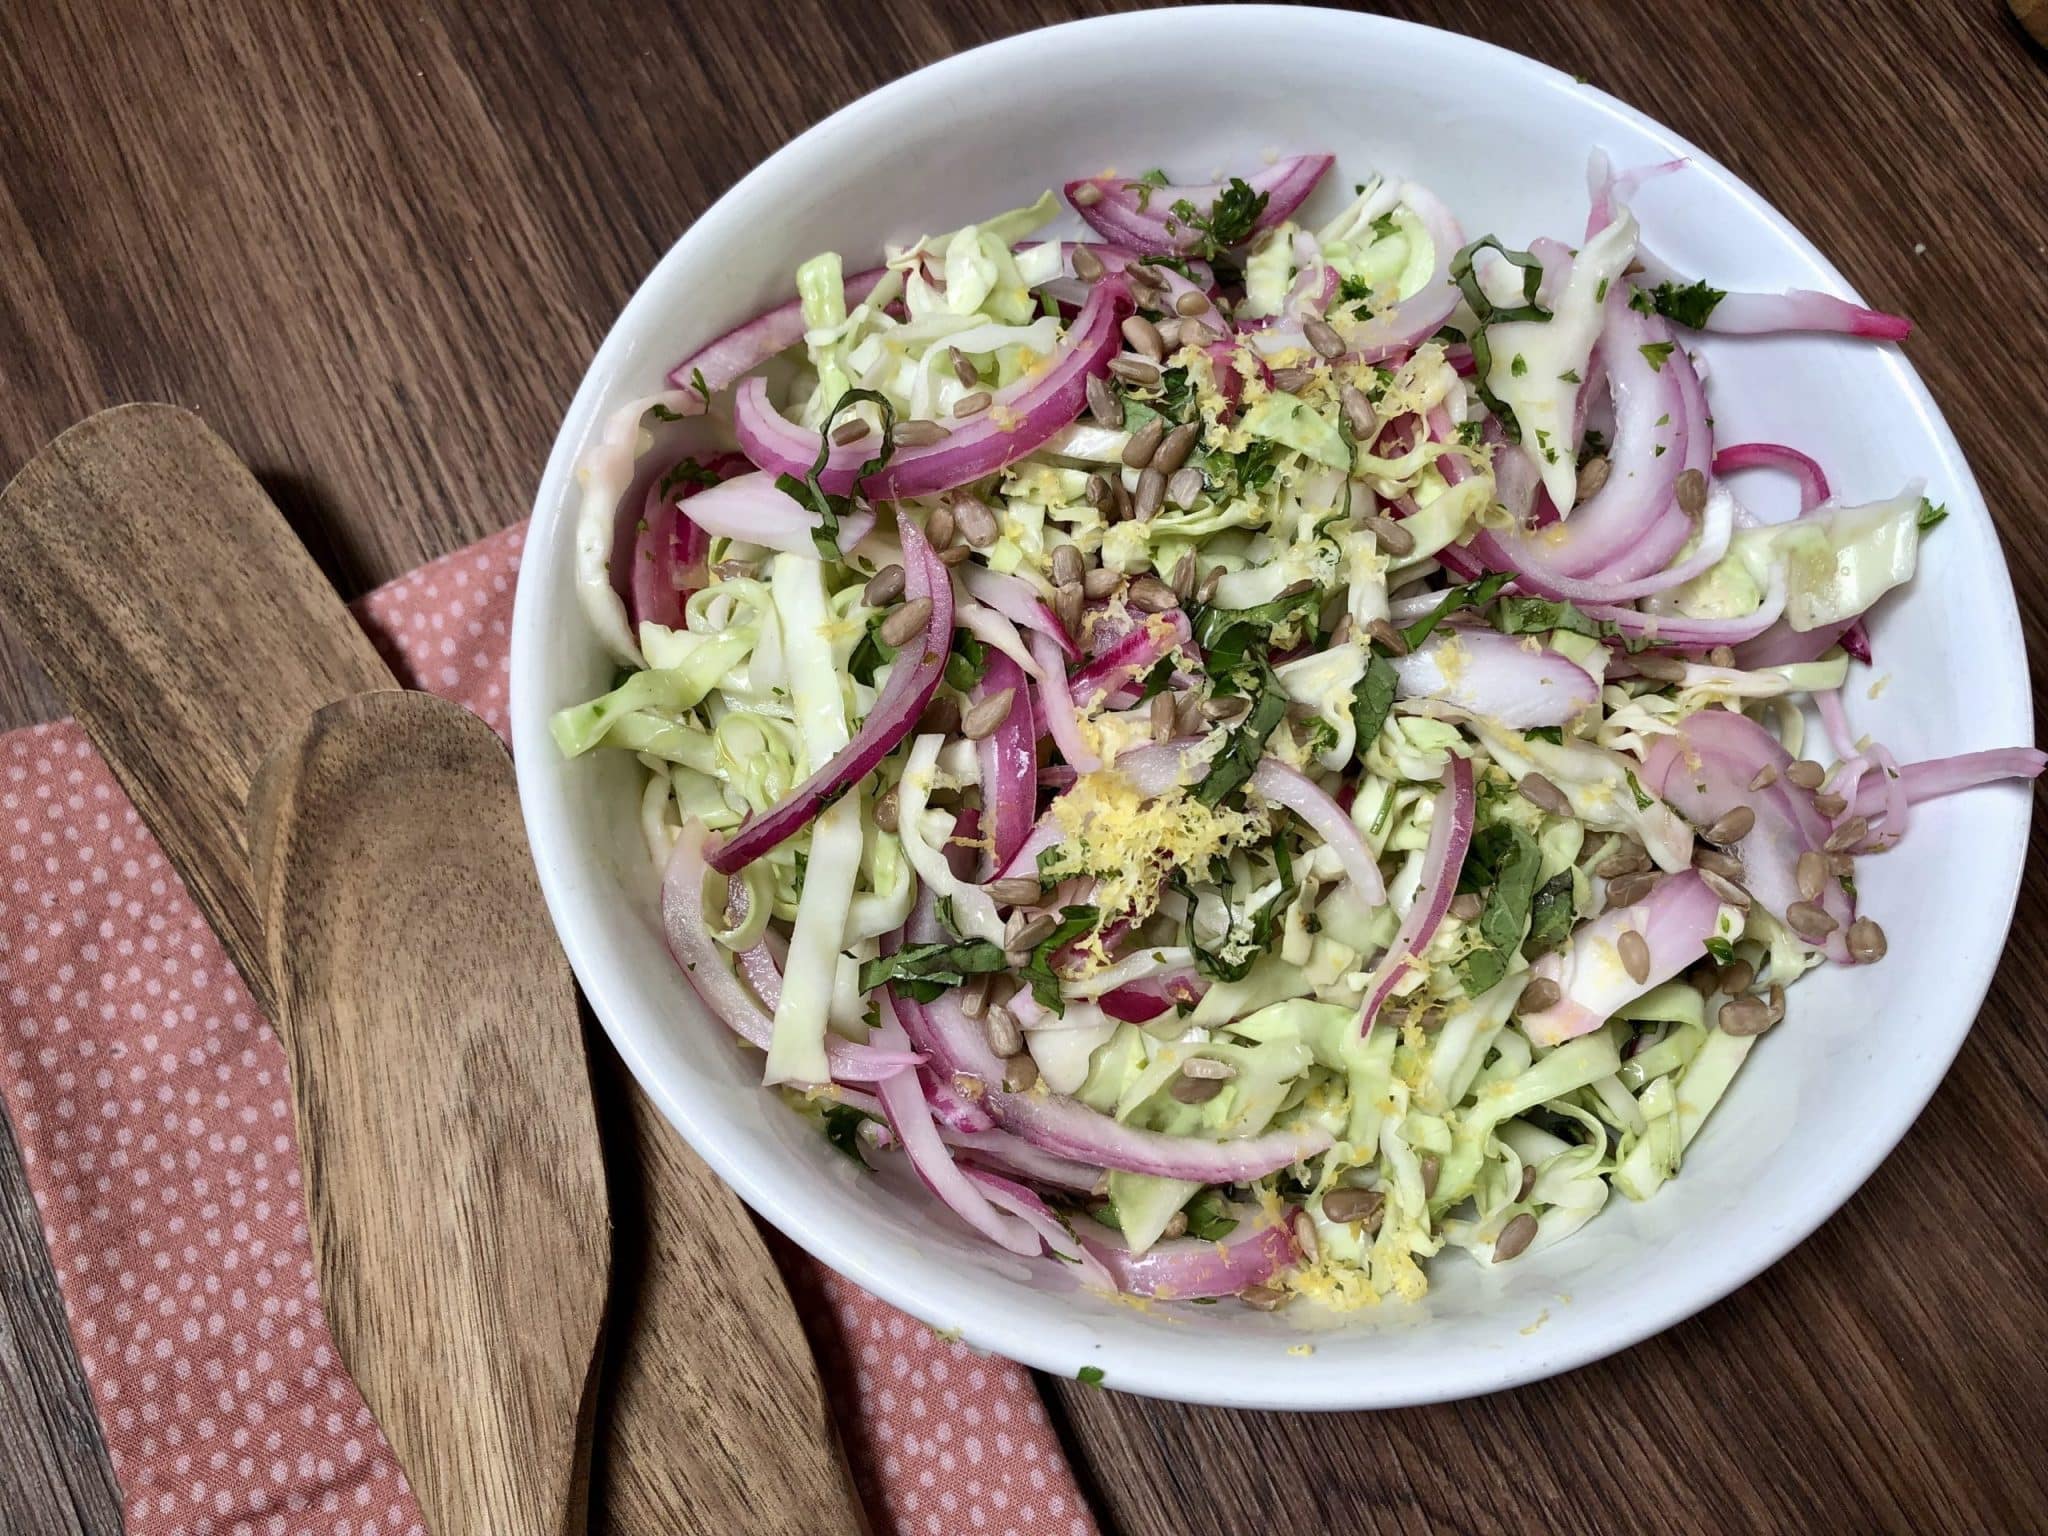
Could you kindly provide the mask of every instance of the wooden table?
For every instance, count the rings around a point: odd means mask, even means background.
[[[72,419],[119,399],[165,399],[197,406],[251,462],[347,596],[523,516],[562,409],[601,333],[641,274],[711,198],[802,126],[899,73],[986,39],[1088,11],[1064,0],[716,5],[619,0],[521,6],[428,0],[379,8],[297,0],[23,0],[0,8],[0,469],[9,472]],[[1622,1358],[1477,1404],[1377,1415],[1313,1417],[1186,1409],[1049,1382],[1048,1396],[1106,1530],[1124,1533],[1502,1530],[2038,1530],[2048,1526],[2048,1295],[2040,1271],[2047,1172],[2048,1033],[2030,1000],[2048,986],[2048,878],[2033,862],[2007,964],[1954,1071],[1900,1151],[1817,1237],[1738,1295]],[[1876,299],[1919,320],[1910,353],[1951,415],[2007,538],[2034,650],[2044,639],[2043,472],[2048,466],[2048,65],[1994,0],[1756,4],[1749,0],[1403,0],[1390,10],[1489,38],[1591,78],[1686,133],[1759,187]],[[117,1530],[117,1505],[10,1136],[0,1125],[0,1530],[11,1536]],[[54,699],[15,646],[0,647],[0,726],[55,714]]]

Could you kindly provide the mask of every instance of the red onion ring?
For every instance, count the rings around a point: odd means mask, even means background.
[[[698,375],[712,395],[723,390],[781,352],[801,341],[807,329],[800,299],[794,299],[755,316],[679,362],[667,376],[672,386],[692,396],[681,412],[687,415],[701,414],[709,403],[695,386]],[[860,304],[887,273],[886,267],[876,267],[843,279],[843,287],[848,308]]]
[[[1000,653],[992,653],[972,697],[978,703],[1006,689],[1014,690],[1011,710],[995,730],[976,742],[984,814],[983,821],[993,846],[982,854],[984,879],[1009,863],[1031,832],[1036,813],[1036,738],[1032,732],[1028,679],[1014,661]]]
[[[730,478],[692,498],[681,514],[706,535],[744,541],[782,552],[815,557],[818,552],[812,533],[819,527],[818,515],[778,488],[772,476],[756,471]],[[874,527],[876,515],[871,507],[849,511],[840,521],[837,544],[842,553],[853,548]]]
[[[1453,627],[1438,631],[1411,653],[1393,660],[1400,697],[1428,698],[1519,730],[1567,724],[1597,702],[1600,690],[1592,675],[1556,651],[1524,643],[1528,638],[1475,627]]]
[[[1552,1046],[1600,1027],[1621,1005],[1673,977],[1704,955],[1722,904],[1693,869],[1660,881],[1642,900],[1631,906],[1612,910],[1577,929],[1567,950],[1543,955],[1532,968],[1532,977],[1556,981],[1564,992],[1559,1002],[1548,1009],[1521,1015],[1522,1028],[1539,1045]],[[1644,939],[1649,953],[1649,970],[1640,982],[1623,970],[1614,952],[1623,931],[1634,931]]]
[[[1382,905],[1386,898],[1384,882],[1374,857],[1345,810],[1327,793],[1304,774],[1270,755],[1263,757],[1251,777],[1250,785],[1263,799],[1292,811],[1321,838],[1337,857],[1360,897],[1370,906]]]
[[[1254,1285],[1267,1285],[1299,1261],[1300,1252],[1292,1231],[1294,1210],[1288,1206],[1277,1221],[1260,1221],[1246,1217],[1219,1242],[1187,1237],[1156,1243],[1143,1254],[1133,1255],[1121,1235],[1092,1222],[1076,1225],[1080,1243],[1104,1268],[1120,1291],[1163,1301],[1184,1301],[1236,1295]]]
[[[1170,210],[1184,199],[1206,216],[1225,188],[1220,185],[1166,185],[1154,187],[1119,177],[1094,177],[1068,182],[1063,190],[1082,218],[1105,237],[1141,254],[1175,254],[1192,249],[1201,241],[1201,231],[1178,225]],[[1243,178],[1255,193],[1265,192],[1267,200],[1249,235],[1281,224],[1305,200],[1334,161],[1332,154],[1291,156]],[[1086,202],[1075,195],[1087,186],[1096,190]]]

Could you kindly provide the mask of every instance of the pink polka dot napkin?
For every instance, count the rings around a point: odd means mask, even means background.
[[[282,1050],[155,842],[79,728],[68,720],[0,736],[0,1090],[26,1169],[134,1536],[399,1536],[424,1530],[414,1498],[334,1351],[322,1320],[300,1190],[300,1168]],[[948,1341],[806,1259],[796,1289],[876,1531],[904,1536],[1090,1536],[1095,1529],[1027,1372]],[[357,614],[399,676],[460,702],[506,733],[506,656],[512,589],[524,530],[515,527],[367,596]]]

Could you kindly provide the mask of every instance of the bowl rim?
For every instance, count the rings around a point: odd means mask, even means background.
[[[555,775],[529,767],[552,748],[535,678],[547,639],[539,622],[539,561],[524,561],[519,574],[511,636],[510,712],[523,815],[551,915],[583,990],[613,1045],[668,1120],[745,1203],[815,1257],[910,1316],[954,1330],[969,1344],[1055,1375],[1072,1376],[1081,1365],[1116,1359],[1105,1383],[1120,1390],[1184,1402],[1267,1409],[1336,1410],[1409,1406],[1461,1399],[1547,1378],[1620,1352],[1719,1301],[1788,1254],[1843,1205],[1902,1140],[1945,1078],[1990,987],[2016,909],[2033,797],[2005,796],[2011,835],[2001,839],[2002,860],[1986,867],[1984,916],[1995,917],[1998,942],[1950,994],[1956,1005],[1941,1037],[1926,1040],[1922,1082],[1886,1101],[1889,1122],[1810,1193],[1793,1218],[1747,1244],[1699,1257],[1680,1284],[1647,1297],[1607,1329],[1587,1330],[1572,1344],[1489,1357],[1481,1350],[1425,1380],[1380,1381],[1366,1373],[1340,1374],[1297,1359],[1261,1372],[1190,1373],[1175,1366],[1168,1349],[1100,1347],[1086,1356],[1055,1330],[1034,1331],[1005,1303],[945,1290],[931,1274],[914,1266],[884,1269],[808,1226],[785,1181],[738,1158],[713,1135],[696,1136],[690,1086],[649,1071],[640,1031],[614,977],[585,963],[585,927],[598,918],[560,870],[578,858]],[[574,465],[597,421],[598,403],[647,324],[664,276],[739,220],[750,194],[825,137],[855,130],[864,116],[904,98],[932,92],[996,54],[1051,47],[1085,32],[1093,41],[1143,29],[1170,14],[1185,25],[1190,12],[1156,9],[1089,18],[1014,34],[923,66],[841,107],[782,146],[721,195],[657,260],[611,326],[580,381],[553,445],[533,506],[527,549],[544,544],[537,531],[574,514]],[[1776,207],[1700,148],[1644,112],[1550,65],[1476,37],[1387,17],[1325,8],[1245,5],[1205,8],[1205,24],[1286,27],[1308,16],[1395,45],[1422,40],[1468,50],[1543,90],[1567,89],[1721,184],[1825,276],[1828,291],[1862,302],[1837,269]],[[1999,677],[2031,742],[2032,701],[2011,573],[1993,532],[1990,578],[1995,610],[1982,616],[2001,646]],[[1919,374],[1895,347],[1884,354],[1903,407],[1915,411],[1939,448],[1958,501],[1989,520],[1985,500],[1956,439]]]

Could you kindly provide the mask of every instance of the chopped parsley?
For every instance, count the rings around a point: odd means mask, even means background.
[[[1522,943],[1535,896],[1542,855],[1534,837],[1515,823],[1497,823],[1483,828],[1473,839],[1459,882],[1461,888],[1488,891],[1476,927],[1479,943],[1453,967],[1468,997],[1491,989],[1506,974],[1509,954]]]
[[[1346,276],[1341,279],[1338,298],[1340,302],[1353,305],[1369,302],[1373,295],[1374,289],[1372,284],[1364,278],[1355,276]]]
[[[1675,348],[1675,343],[1667,341],[1640,345],[1639,350],[1654,371],[1661,372],[1662,368]]]
[[[879,638],[879,627],[884,616],[878,614],[851,653],[848,663],[849,674],[855,681],[873,687],[877,670],[894,658],[895,650]]]
[[[1577,384],[1582,382],[1581,377],[1576,369],[1570,369],[1562,372],[1557,376],[1559,381]]]
[[[720,483],[720,477],[702,464],[693,459],[686,458],[679,461],[667,471],[660,482],[658,494],[665,498],[680,486],[708,487]]]
[[[1269,201],[1268,193],[1255,191],[1241,178],[1233,177],[1214,200],[1208,213],[1203,216],[1185,197],[1172,204],[1173,215],[1180,225],[1201,235],[1199,249],[1204,256],[1214,257],[1245,242],[1252,234]]]
[[[988,659],[988,646],[972,634],[963,630],[957,633],[945,666],[944,679],[950,686],[963,693],[970,691],[980,681],[986,670]]]
[[[1945,505],[1934,503],[1923,496],[1920,503],[1916,521],[1917,529],[1924,532],[1933,528],[1945,520],[1950,515]]]
[[[1370,229],[1375,241],[1388,238],[1398,233],[1398,225],[1394,212],[1388,211],[1377,216],[1370,224]]]
[[[1727,966],[1735,960],[1735,953],[1732,942],[1723,937],[1710,937],[1705,942],[1706,953],[1720,965]]]
[[[679,413],[674,411],[662,403],[656,402],[649,407],[649,412],[658,420],[664,422],[679,422],[685,418]]]
[[[1525,738],[1544,742],[1555,745],[1563,745],[1563,731],[1561,726],[1532,727],[1523,732]]]
[[[1701,281],[1682,286],[1666,280],[1649,291],[1639,290],[1631,296],[1630,305],[1641,312],[1659,314],[1686,328],[1696,330],[1704,328],[1714,310],[1728,294]]]
[[[1104,1372],[1101,1367],[1091,1366],[1082,1366],[1077,1373],[1077,1380],[1083,1385],[1100,1389],[1104,1380]]]
[[[1269,737],[1285,717],[1289,700],[1262,652],[1252,652],[1249,658],[1252,680],[1246,690],[1252,698],[1252,708],[1232,730],[1200,783],[1193,790],[1195,800],[1213,809],[1246,782],[1256,770]]]
[[[1639,810],[1648,810],[1655,802],[1655,798],[1644,791],[1632,770],[1625,770],[1625,777],[1630,791]]]
[[[1457,424],[1457,437],[1460,444],[1469,447],[1479,447],[1482,441],[1482,424],[1475,419]]]
[[[1516,354],[1510,364],[1510,375],[1516,377],[1526,376],[1528,369],[1526,359],[1522,354]]]

